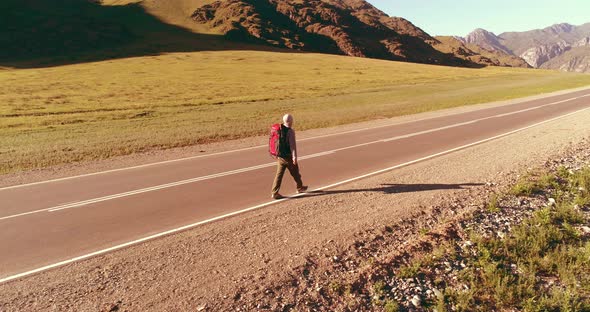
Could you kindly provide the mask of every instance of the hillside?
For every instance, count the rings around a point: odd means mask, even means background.
[[[255,50],[269,50],[273,48],[236,43],[224,40],[223,36],[184,27],[188,25],[179,17],[172,23],[162,22],[167,11],[170,18],[181,15],[176,12],[172,5],[189,5],[188,1],[176,0],[168,2],[160,1],[152,3],[140,1],[118,0],[108,0],[110,5],[103,5],[87,0],[61,0],[56,2],[40,0],[3,0],[0,7],[0,66],[15,67],[28,67],[49,66],[139,56],[156,55],[168,52],[184,52],[244,49]],[[158,11],[158,15],[152,14],[152,10]]]
[[[490,51],[474,44],[468,44],[454,37],[446,36],[437,36],[436,39],[439,43],[433,43],[433,47],[444,53],[451,53],[456,56],[475,63],[491,66],[519,67],[526,68],[530,67],[524,60],[511,54],[506,53],[498,50],[496,51]]]
[[[15,67],[47,66],[175,52],[211,51],[224,50],[265,50],[277,51],[284,49],[423,63],[471,67],[483,66],[452,54],[442,53],[430,46],[439,42],[410,22],[400,17],[390,17],[364,0],[319,0],[307,1],[285,0],[223,0],[219,1],[205,0],[68,0],[53,2],[38,0],[19,1],[7,0],[2,5],[0,16],[0,42],[4,48],[0,52],[0,66]]]
[[[196,9],[192,15],[193,20],[197,23],[208,27],[214,32],[222,33],[235,40],[242,40],[293,49],[353,56],[426,63],[453,65],[469,65],[468,63],[451,55],[446,55],[432,48],[426,41],[434,41],[434,39],[408,21],[400,18],[391,18],[364,0],[312,0],[308,1],[274,0],[249,1],[243,0],[224,0],[212,2]]]
[[[466,58],[459,54],[455,54],[452,48],[441,48],[441,42],[407,20],[400,17],[390,17],[364,0],[319,0],[311,1],[275,0],[256,1],[220,0],[173,0],[169,1],[153,0],[145,0],[140,3],[150,13],[169,23],[187,28],[200,33],[221,34],[235,41],[245,41],[298,50],[395,60],[428,63],[477,67],[484,65],[509,66],[522,66],[522,62],[513,60],[507,62],[499,61],[488,61],[488,58],[497,59],[505,58],[502,53],[492,53],[473,47],[474,57]],[[122,0],[102,0],[107,4],[120,4]]]
[[[562,71],[584,73],[590,73],[590,46],[584,46],[582,47],[575,47],[541,65],[541,68],[548,69],[558,69]]]

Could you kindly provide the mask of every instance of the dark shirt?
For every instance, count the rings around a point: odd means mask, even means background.
[[[279,145],[279,157],[284,158],[296,158],[297,156],[296,147],[295,134],[294,130],[282,124],[281,127],[281,139]]]

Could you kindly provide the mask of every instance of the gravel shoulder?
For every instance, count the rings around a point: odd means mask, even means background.
[[[421,229],[436,226],[436,220],[458,216],[464,211],[482,204],[490,194],[508,186],[525,170],[543,165],[546,161],[559,158],[567,152],[590,149],[590,112],[586,111],[477,146],[349,184],[340,187],[202,226],[194,229],[0,285],[0,311],[61,311],[230,310],[288,310],[294,306],[307,309],[328,310],[325,306],[306,306],[305,301],[318,302],[316,297],[330,280],[335,260],[345,257],[351,264],[351,274],[359,274],[366,260],[383,261],[394,257],[417,241]],[[14,177],[8,184],[18,181],[30,181],[66,173],[85,172],[123,165],[134,158],[69,170],[54,169]],[[238,146],[251,146],[257,138],[210,147],[209,151]],[[383,122],[401,122],[430,115],[424,114]],[[141,161],[151,161],[169,156],[148,155]],[[310,136],[326,133],[334,129],[304,133]],[[183,149],[177,156],[196,150]],[[357,124],[346,128],[363,127]],[[458,112],[454,110],[436,114]]]

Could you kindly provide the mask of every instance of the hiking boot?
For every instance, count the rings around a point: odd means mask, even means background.
[[[276,194],[272,194],[271,197],[273,199],[277,199],[275,200],[282,199],[285,197],[278,193]]]
[[[302,186],[302,187],[297,189],[297,192],[300,193],[305,193],[307,191],[308,187],[309,186]]]

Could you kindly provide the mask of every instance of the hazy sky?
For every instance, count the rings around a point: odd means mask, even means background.
[[[464,36],[476,28],[483,28],[498,34],[508,31],[523,31],[542,28],[558,23],[567,22],[571,24],[578,25],[590,22],[590,0],[491,0],[487,1],[475,0],[367,0],[372,4],[389,15],[404,17],[431,35],[457,35]]]

